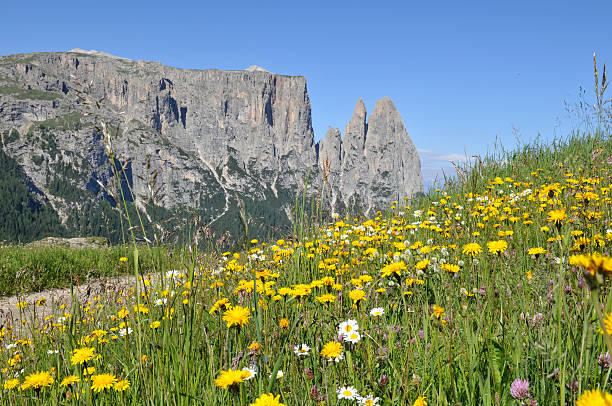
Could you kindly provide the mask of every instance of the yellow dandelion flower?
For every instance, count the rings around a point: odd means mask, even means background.
[[[92,375],[91,379],[92,385],[91,387],[94,391],[99,392],[105,389],[109,389],[113,387],[117,382],[117,378],[113,374],[103,373],[105,374]]]
[[[393,274],[395,274],[399,276],[401,276],[401,272],[407,269],[406,265],[403,260],[399,262],[395,262],[388,265],[382,268],[381,273],[383,277],[387,277]]]
[[[271,394],[263,394],[255,400],[255,403],[251,403],[250,406],[286,406],[285,404],[281,403],[280,402],[280,395],[278,395],[274,396],[274,395],[270,393]]]
[[[508,245],[506,241],[502,240],[496,240],[498,241],[493,241],[487,242],[487,247],[489,251],[490,252],[494,254],[499,255],[501,254],[507,249]]]
[[[336,342],[328,342],[323,348],[321,351],[321,355],[329,359],[338,358],[342,353],[342,346],[340,343]]]
[[[218,377],[214,381],[216,386],[225,389],[229,387],[237,384],[245,380],[251,374],[247,371],[241,370],[234,370],[230,369],[226,371],[221,371]]]
[[[223,309],[227,309],[231,306],[230,302],[228,298],[223,298],[217,301],[216,301],[212,308],[210,309],[209,314],[212,314],[218,310]]]
[[[251,318],[250,310],[247,308],[239,306],[235,306],[225,312],[223,316],[223,320],[227,323],[227,327],[229,328],[235,325],[241,327],[249,323],[250,316]]]
[[[61,381],[60,386],[65,387],[81,381],[80,377],[73,375],[71,375],[66,377]]]
[[[435,318],[440,319],[443,315],[445,310],[443,307],[436,305],[434,305],[433,310],[433,314],[432,312],[431,318]]]
[[[73,350],[71,358],[72,365],[82,364],[93,359],[95,355],[94,348],[90,347],[84,347],[77,349]]]
[[[131,382],[129,380],[125,379],[120,379],[114,384],[113,389],[118,392],[121,392],[126,390],[131,386]]]
[[[547,250],[541,247],[534,247],[529,249],[528,250],[528,255],[533,255],[537,258],[538,256],[547,252]]]
[[[360,289],[356,289],[349,292],[349,297],[354,303],[358,303],[360,301],[364,301],[366,296],[366,292]]]
[[[557,226],[560,226],[563,221],[567,218],[567,216],[565,208],[563,209],[556,210],[552,210],[548,213],[548,217],[547,219],[549,222],[553,223]]]
[[[413,404],[413,406],[427,406],[426,398],[422,396],[419,396],[415,401]]]
[[[576,402],[576,406],[612,406],[612,395],[602,391],[598,390],[587,390],[578,398]]]
[[[32,388],[37,390],[43,388],[41,387],[49,386],[54,383],[54,378],[52,377],[50,372],[46,371],[39,372],[33,373],[25,377],[24,381],[20,388],[22,390],[29,389],[27,388]]]
[[[17,378],[13,378],[4,382],[3,387],[4,390],[11,390],[15,388],[20,385],[20,380]]]
[[[415,269],[419,270],[423,270],[429,265],[430,261],[429,259],[423,259],[425,260],[418,261],[416,265],[415,264]]]
[[[465,254],[469,255],[473,258],[477,255],[482,252],[482,247],[477,243],[469,243],[464,245],[462,249],[462,253]]]
[[[441,267],[442,269],[452,273],[457,273],[460,269],[459,265],[444,263],[446,264],[442,264]]]
[[[335,301],[336,297],[332,294],[325,294],[315,298],[315,300],[321,303],[332,303]]]

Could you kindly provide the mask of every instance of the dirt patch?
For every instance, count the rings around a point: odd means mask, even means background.
[[[99,296],[102,302],[116,299],[121,291],[135,287],[136,277],[126,276],[99,279],[85,284],[73,287],[72,292],[70,288],[52,289],[39,292],[5,297],[0,297],[0,328],[9,324],[15,328],[22,325],[22,321],[28,321],[34,313],[32,307],[36,308],[36,317],[38,321],[52,314],[58,314],[60,305],[65,305],[65,311],[71,313],[74,299],[79,304],[84,304]],[[20,302],[28,304],[21,310],[17,307]],[[144,288],[141,282],[140,287]]]
[[[51,247],[74,248],[99,248],[108,246],[108,241],[102,237],[85,237],[71,238],[49,237],[45,238],[25,245],[31,247]]]

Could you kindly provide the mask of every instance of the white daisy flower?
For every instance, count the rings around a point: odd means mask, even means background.
[[[348,334],[344,336],[344,340],[345,340],[354,344],[355,343],[359,342],[361,338],[360,334],[356,331],[353,332]]]
[[[339,334],[343,336],[359,330],[359,327],[356,320],[354,320],[350,319],[339,324]]]
[[[277,372],[276,379],[279,379],[283,377],[284,376],[284,372],[282,370],[278,370]],[[270,375],[270,378],[272,378],[272,375]]]
[[[305,356],[309,355],[309,352],[311,348],[305,344],[300,344],[302,345],[296,346],[294,348],[294,353],[299,356]]]
[[[375,395],[371,394],[370,395],[363,397],[359,398],[359,406],[373,406],[377,405],[380,399],[379,397],[375,397],[373,396]]]
[[[350,386],[348,387],[341,387],[337,389],[338,397],[338,399],[343,399],[352,400],[357,398],[358,397],[358,393],[355,387]]]
[[[123,328],[118,331],[120,337],[121,336],[125,336],[130,334],[134,331],[129,327],[127,328]]]
[[[385,312],[384,313],[384,308],[380,307],[375,308],[371,309],[370,314],[370,315],[375,317],[382,316]]]

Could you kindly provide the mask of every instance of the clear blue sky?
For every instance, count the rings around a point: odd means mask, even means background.
[[[563,101],[576,102],[580,85],[590,92],[593,88],[592,55],[595,50],[601,62],[612,63],[612,1],[535,1],[437,2],[284,1],[280,2],[124,1],[86,1],[4,2],[0,29],[0,54],[40,51],[63,51],[75,48],[94,49],[129,58],[151,60],[182,68],[243,69],[255,63],[273,72],[306,76],[313,109],[313,123],[317,139],[323,136],[328,125],[345,129],[358,97],[363,97],[370,113],[376,100],[384,96],[391,97],[403,118],[409,133],[421,154],[424,173],[428,181],[443,168],[450,168],[444,160],[468,154],[482,154],[491,148],[497,136],[508,149],[516,145],[515,127],[522,135],[521,141],[533,140],[539,133],[544,140],[564,135],[569,127]]]

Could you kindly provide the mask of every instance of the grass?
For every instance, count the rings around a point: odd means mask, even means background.
[[[128,247],[118,246],[103,248],[32,247],[21,246],[10,246],[0,247],[0,296],[30,293],[55,288],[63,288],[70,287],[71,283],[78,284],[86,283],[95,278],[121,276],[131,273],[125,264],[119,260],[123,257],[128,258],[133,255]],[[160,267],[170,269],[183,266],[184,255],[162,247],[152,249],[140,248],[140,265],[145,272],[152,272]]]
[[[299,241],[252,242],[246,251],[226,253],[217,262],[203,261],[197,251],[186,252],[180,264],[162,261],[154,268],[166,277],[148,281],[149,260],[143,248],[111,248],[104,259],[97,250],[80,252],[50,251],[44,254],[49,279],[57,276],[69,261],[53,257],[89,258],[89,264],[111,272],[122,266],[145,279],[133,288],[74,304],[72,309],[56,302],[52,317],[37,316],[37,303],[19,303],[26,323],[19,328],[4,327],[0,359],[4,388],[0,402],[15,404],[172,404],[243,405],[253,403],[266,392],[279,396],[278,401],[258,404],[315,405],[358,405],[358,400],[339,399],[345,390],[380,405],[420,404],[422,398],[432,405],[515,405],[534,401],[541,405],[571,404],[588,389],[610,390],[610,362],[606,363],[607,336],[599,332],[612,309],[607,280],[598,272],[594,278],[581,267],[569,264],[573,256],[597,252],[609,256],[612,237],[609,160],[612,155],[610,136],[579,134],[551,145],[535,144],[473,164],[467,177],[410,204],[398,203],[374,219],[338,219],[328,226],[306,230]],[[338,328],[346,321],[357,324],[359,337],[340,339]],[[336,362],[321,354],[332,342],[342,351]],[[529,381],[529,391],[510,390],[517,378]],[[2,259],[23,255],[24,249],[9,248],[0,255]],[[85,348],[94,355],[79,364],[74,351]],[[257,371],[251,380],[245,374],[233,378],[228,369]],[[482,248],[471,256],[464,246],[475,242]],[[499,252],[491,252],[487,244],[501,240]],[[61,381],[72,376],[80,381],[62,386]],[[555,210],[564,210],[566,216],[555,222]],[[298,356],[295,346],[311,348]],[[128,256],[128,261],[118,266],[118,256]],[[528,251],[539,246],[543,252],[537,255]]]

